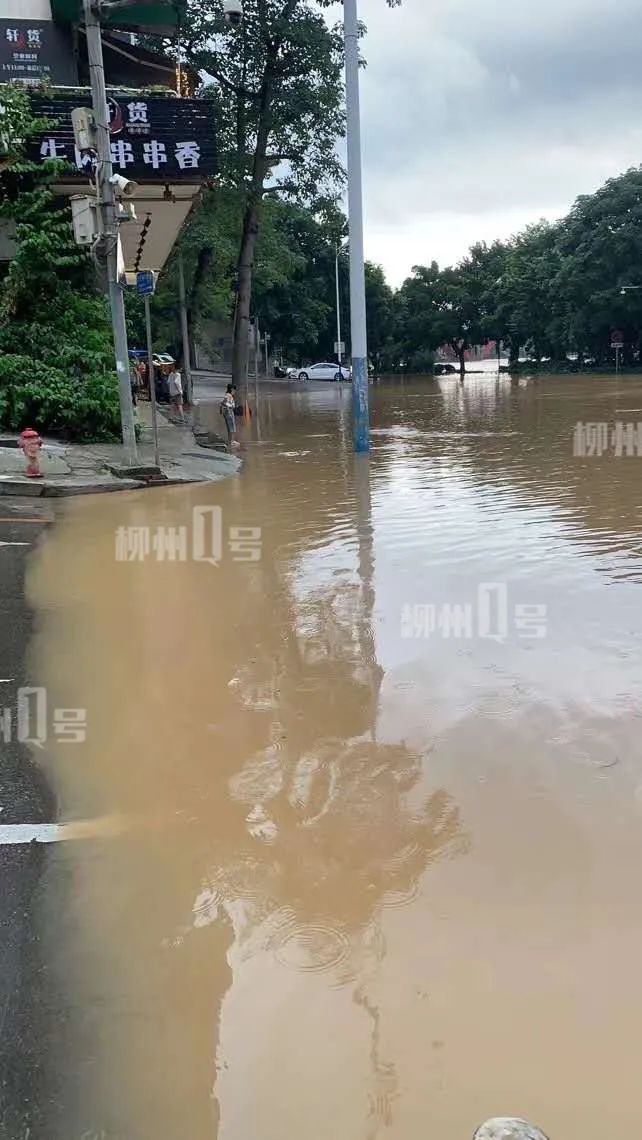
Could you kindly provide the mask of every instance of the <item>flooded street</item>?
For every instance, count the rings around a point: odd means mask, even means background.
[[[242,474],[220,483],[70,500],[32,567],[29,590],[38,632],[31,645],[31,668],[59,707],[87,708],[87,742],[42,755],[64,821],[101,820],[99,835],[51,847],[41,920],[52,994],[49,1140],[468,1140],[482,1118],[509,1112],[534,1119],[556,1140],[635,1134],[642,1126],[638,1057],[642,1002],[642,745],[642,457],[604,455],[573,456],[576,424],[642,423],[642,382],[632,379],[545,378],[518,382],[490,376],[380,385],[372,390],[373,450],[369,459],[351,454],[350,393],[337,388],[266,396],[245,445]],[[220,433],[218,406],[200,413]]]

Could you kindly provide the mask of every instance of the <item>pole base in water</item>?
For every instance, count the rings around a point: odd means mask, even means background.
[[[538,1128],[521,1119],[515,1118],[495,1118],[486,1122],[475,1132],[473,1140],[548,1140],[544,1133]]]
[[[369,404],[367,359],[363,358],[352,358],[352,398],[353,420],[353,436],[354,452],[359,453],[367,453],[370,449]]]

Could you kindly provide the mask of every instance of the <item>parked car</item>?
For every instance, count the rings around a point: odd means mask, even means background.
[[[302,369],[297,374],[300,381],[314,380],[347,381],[351,380],[351,369],[344,365],[340,366],[335,362],[326,362],[315,364]]]

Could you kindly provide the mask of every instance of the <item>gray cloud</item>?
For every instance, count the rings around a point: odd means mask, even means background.
[[[362,85],[368,255],[383,262],[396,282],[418,261],[456,261],[475,237],[506,236],[530,220],[561,214],[579,193],[591,192],[606,178],[642,161],[642,70],[638,61],[642,39],[642,5],[639,0],[621,0],[610,12],[601,0],[540,0],[530,5],[509,0],[405,0],[402,9],[389,10],[383,0],[361,0],[361,13],[369,32],[363,51],[368,61]]]

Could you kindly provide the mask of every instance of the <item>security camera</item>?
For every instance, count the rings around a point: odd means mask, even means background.
[[[243,11],[242,0],[223,0],[223,9],[225,22],[237,28],[242,23],[243,15]]]
[[[110,177],[110,182],[114,188],[117,195],[124,198],[132,198],[138,188],[138,183],[126,178],[119,174],[115,173]]]

